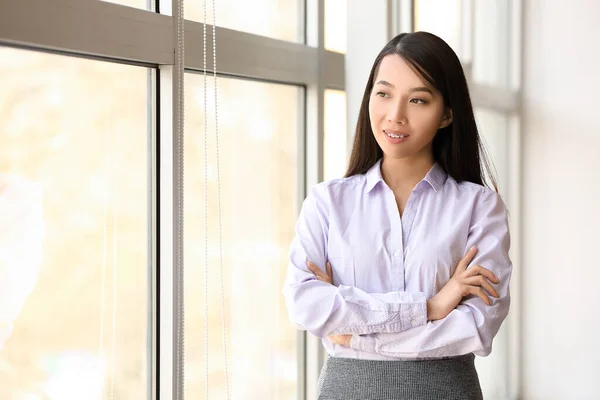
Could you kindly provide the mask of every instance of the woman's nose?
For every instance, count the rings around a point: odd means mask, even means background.
[[[389,110],[388,117],[388,121],[394,123],[403,124],[403,125],[407,123],[407,120],[406,113],[402,106],[395,106]]]

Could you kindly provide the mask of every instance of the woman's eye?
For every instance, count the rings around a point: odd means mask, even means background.
[[[383,92],[378,92],[377,91],[376,96],[385,97],[387,96],[387,94]]]
[[[415,104],[427,104],[427,101],[426,101],[422,99],[411,99],[411,102]]]

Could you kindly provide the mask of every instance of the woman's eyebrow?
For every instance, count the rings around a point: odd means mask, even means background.
[[[376,83],[382,85],[387,86],[393,88],[394,88],[394,85],[390,83],[389,82],[384,80],[381,80]]]
[[[416,87],[411,89],[408,91],[412,93],[417,92],[425,92],[429,93],[433,95],[433,91],[430,88],[426,87]]]
[[[416,87],[409,89],[410,94],[411,93],[418,92],[426,92],[432,95],[433,95],[433,91],[429,88],[424,86],[421,87]],[[386,86],[391,88],[395,88],[395,86],[389,82],[385,80],[381,80],[376,83],[376,84]]]

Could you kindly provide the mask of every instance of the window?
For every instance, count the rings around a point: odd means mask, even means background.
[[[415,31],[422,30],[431,32],[443,38],[455,51],[467,69],[467,74],[471,75],[473,82],[493,87],[518,89],[518,65],[514,61],[518,61],[519,53],[518,49],[510,49],[518,46],[517,38],[519,26],[518,15],[514,11],[517,7],[517,0],[509,0],[486,2],[482,2],[471,0],[452,0],[440,2],[435,0],[415,0]]]
[[[493,2],[474,2],[475,21],[473,39],[474,48],[473,69],[473,80],[478,83],[498,87],[507,88],[511,87],[510,76],[510,54],[509,44],[511,40],[511,25],[509,0]]]
[[[45,0],[0,4],[0,168],[0,175],[9,172],[39,190],[40,196],[32,196],[34,234],[43,224],[45,236],[30,241],[19,257],[40,257],[27,276],[15,274],[0,236],[0,300],[9,292],[2,287],[7,273],[19,286],[16,312],[0,315],[0,398],[32,399],[169,399],[187,393],[188,397],[224,397],[224,358],[221,341],[221,289],[216,202],[213,86],[208,87],[208,204],[204,199],[204,97],[202,29],[203,3],[186,2],[185,47],[173,27],[181,26],[181,15],[170,15],[178,0],[59,1],[49,6]],[[309,368],[318,359],[308,349],[306,335],[290,326],[281,291],[295,222],[308,186],[323,178],[324,88],[344,91],[344,55],[315,48],[315,38],[324,37],[324,2],[227,0],[215,2],[219,94],[220,154],[224,287],[229,379],[232,398],[309,398],[319,372]],[[208,382],[204,369],[204,317],[209,321]],[[204,251],[209,257],[208,293],[204,287]],[[343,39],[342,17],[330,32]],[[208,65],[212,67],[212,28],[207,45]],[[206,23],[213,24],[213,2],[208,2]],[[339,98],[331,103],[334,121],[339,117]],[[0,202],[14,200],[3,192],[5,185],[0,180]],[[208,247],[204,243],[204,215],[208,219]],[[26,18],[31,9],[41,10],[40,18]],[[209,313],[204,313],[204,294],[209,297]],[[343,136],[341,124],[329,137]],[[185,66],[176,62],[184,50]],[[183,131],[179,125],[182,113],[186,117]],[[333,17],[343,16],[340,4]],[[331,45],[339,53],[344,47]]]
[[[325,132],[324,155],[324,179],[328,180],[336,178],[340,178],[344,176],[347,165],[348,154],[346,120],[346,95],[344,91],[330,90],[325,90]]]
[[[296,0],[255,0],[251,1],[243,0],[223,0],[217,2],[217,11],[216,15],[217,25],[231,29],[287,41],[304,42],[304,5],[302,1]],[[204,22],[204,2],[198,1],[188,1],[184,3],[186,9],[185,18],[200,22]],[[209,25],[213,22],[212,1],[208,2],[206,20]]]
[[[450,45],[460,58],[464,60],[465,47],[462,42],[461,30],[464,22],[462,15],[463,9],[461,0],[446,0],[441,2],[436,0],[415,0],[414,11],[414,31],[425,31],[430,32],[442,38]]]
[[[495,112],[491,110],[483,108],[475,108],[475,114],[480,135],[486,146],[491,160],[493,161],[497,174],[500,193],[502,194],[506,188],[507,162],[507,152],[509,129],[509,124],[508,117],[502,113]]]
[[[347,0],[325,0],[325,49],[341,53],[346,53],[347,37],[346,21],[347,5]]]
[[[149,250],[149,139],[148,76],[154,72],[146,68],[0,47],[0,203],[0,220],[3,227],[0,236],[0,326],[13,330],[0,353],[0,399],[91,399],[118,398],[139,399],[149,396],[151,354],[150,335],[151,287],[148,283],[151,272]]]
[[[296,398],[298,383],[298,351],[297,334],[289,322],[281,291],[287,268],[289,245],[293,237],[295,221],[300,205],[301,184],[299,167],[300,151],[303,92],[299,87],[227,78],[218,78],[219,141],[224,283],[225,321],[228,349],[228,369],[232,398]],[[197,399],[204,397],[205,363],[205,310],[204,263],[206,250],[208,255],[208,320],[210,397],[225,398],[225,368],[223,351],[219,237],[215,124],[214,81],[209,76],[207,89],[208,169],[204,165],[205,127],[204,81],[202,75],[189,73],[186,77],[187,111],[185,143],[185,289],[186,320],[185,333],[186,397]],[[205,245],[204,220],[208,210],[208,249]],[[208,204],[204,197],[205,172],[208,179]]]

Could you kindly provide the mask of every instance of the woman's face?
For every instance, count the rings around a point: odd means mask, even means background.
[[[391,158],[430,157],[432,153],[432,143],[438,129],[448,126],[452,122],[451,111],[445,110],[442,95],[425,80],[401,57],[397,55],[387,55],[381,61],[369,102],[370,123],[375,137],[385,156]]]

